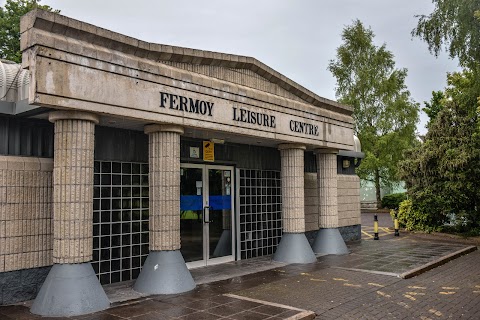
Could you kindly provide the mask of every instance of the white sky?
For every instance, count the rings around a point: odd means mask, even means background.
[[[44,0],[40,2],[61,10],[61,14],[146,41],[205,50],[229,53],[254,57],[315,93],[326,98],[335,99],[335,80],[327,69],[329,61],[335,58],[336,49],[341,43],[341,33],[343,28],[357,18],[374,31],[376,45],[386,44],[388,49],[394,53],[397,68],[408,68],[407,86],[414,100],[421,103],[430,100],[432,90],[442,90],[446,84],[446,73],[457,70],[457,61],[450,60],[445,52],[437,59],[428,52],[426,44],[409,34],[417,23],[416,14],[429,14],[433,9],[432,0],[233,0],[138,0],[134,1],[120,0]],[[424,134],[427,117],[422,113],[417,132]],[[0,5],[4,6],[5,0],[0,0]]]

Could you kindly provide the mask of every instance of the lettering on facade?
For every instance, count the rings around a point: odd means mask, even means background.
[[[212,102],[187,97],[180,95],[173,94],[165,92],[160,92],[160,107],[190,113],[212,117],[214,103]],[[277,124],[275,115],[270,115],[265,113],[253,111],[239,107],[232,107],[233,113],[233,121],[271,128],[276,128]],[[289,122],[289,128],[291,132],[306,135],[315,136],[319,136],[319,126],[301,121],[291,120]]]
[[[160,92],[160,108],[167,108],[175,110],[203,115],[212,116],[212,112],[214,104],[215,103],[202,100],[189,98],[179,95],[172,94],[163,92]]]
[[[319,134],[318,125],[313,125],[308,123],[292,120],[290,120],[290,129],[292,132],[301,133],[307,135],[319,136]]]
[[[235,107],[233,107],[233,121],[237,121],[267,127],[276,128],[276,120],[274,115],[268,115],[263,113],[257,112],[253,112],[249,110],[243,109],[242,108],[238,109]]]

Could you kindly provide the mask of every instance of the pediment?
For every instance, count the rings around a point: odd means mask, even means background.
[[[272,82],[250,69],[248,69],[244,66],[240,68],[231,67],[189,63],[170,61],[161,61],[161,63],[192,72],[241,85],[265,92],[305,103],[309,103],[309,101],[305,100],[293,93],[283,88],[277,83]]]
[[[251,57],[160,44],[146,42],[51,12],[44,11],[37,8],[22,17],[21,22],[22,39],[21,43],[22,51],[37,44],[48,45],[49,40],[46,35],[56,39],[59,44],[61,39],[74,39],[79,42],[93,47],[97,50],[101,48],[129,56],[164,64],[248,87],[284,98],[297,101],[350,116],[353,110],[351,107],[342,105],[334,101],[319,96],[256,59]],[[28,38],[23,36],[32,28],[39,30],[35,35]],[[67,44],[69,50],[76,45]]]

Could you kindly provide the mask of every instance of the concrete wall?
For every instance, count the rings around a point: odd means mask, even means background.
[[[10,271],[47,266],[52,264],[52,190],[53,159],[6,156],[0,156],[0,272]]]
[[[358,176],[354,175],[339,175],[337,176],[338,208],[339,227],[353,226],[361,224],[360,207],[360,180]],[[317,173],[305,173],[305,228],[306,232],[311,231],[318,230],[319,226],[318,214],[317,183]]]
[[[219,79],[257,89],[273,94],[298,101],[303,102],[307,102],[296,95],[284,89],[279,85],[268,80],[251,70],[245,69],[235,69],[222,67],[218,66],[204,65],[189,63],[166,61],[162,61],[162,63],[182,69],[198,73]]]

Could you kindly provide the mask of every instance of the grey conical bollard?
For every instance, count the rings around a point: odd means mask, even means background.
[[[134,285],[133,289],[137,292],[151,294],[174,294],[186,292],[194,289],[196,285],[185,263],[183,256],[179,250],[175,250],[171,251],[150,251],[150,252],[143,266],[140,274]]]
[[[96,312],[104,310],[110,306],[110,302],[107,297],[90,263],[82,263],[80,264],[54,264],[50,271],[33,304],[30,311],[34,314],[52,317],[64,317],[82,315]]]
[[[273,257],[274,261],[289,263],[295,263],[304,264],[313,263],[317,261],[315,256],[309,243],[304,233],[284,233],[278,246]]]
[[[338,229],[339,228],[322,228],[318,230],[318,231],[312,246],[313,251],[317,254],[330,254],[339,255],[348,254],[349,251]]]

